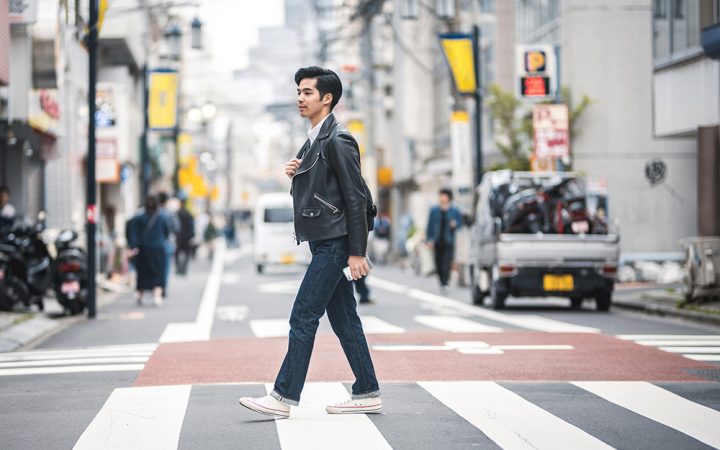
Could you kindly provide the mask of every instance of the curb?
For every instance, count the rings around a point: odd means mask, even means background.
[[[53,335],[87,319],[86,314],[80,314],[73,316],[67,316],[51,318],[41,313],[37,313],[34,317],[30,319],[9,327],[0,332],[0,353],[4,353],[11,352],[26,348],[33,348],[46,340]],[[106,290],[98,295],[98,307],[106,306],[114,302],[126,292]]]
[[[641,312],[651,315],[680,318],[711,325],[720,326],[720,314],[710,314],[697,311],[685,310],[672,306],[667,306],[645,301],[626,299],[620,299],[614,298],[612,303],[613,307],[617,307],[623,309]]]

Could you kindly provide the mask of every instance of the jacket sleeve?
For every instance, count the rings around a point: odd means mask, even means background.
[[[429,242],[434,242],[436,239],[435,223],[435,219],[434,214],[436,209],[432,208],[429,215],[426,230],[426,240]]]
[[[368,226],[366,217],[367,199],[361,174],[359,149],[357,143],[353,137],[344,133],[340,133],[333,137],[328,144],[328,150],[327,155],[335,173],[340,187],[346,210],[347,223],[350,255],[365,256],[367,249]]]

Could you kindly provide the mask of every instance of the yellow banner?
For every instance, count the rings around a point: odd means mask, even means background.
[[[164,130],[175,128],[177,121],[177,72],[151,72],[149,76],[148,120],[149,129]]]
[[[463,38],[449,38],[441,36],[440,40],[442,48],[451,71],[456,88],[460,94],[473,94],[477,91],[477,86],[475,74],[475,62],[473,44],[471,37]]]

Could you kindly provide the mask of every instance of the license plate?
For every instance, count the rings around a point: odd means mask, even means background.
[[[71,281],[67,282],[63,282],[61,286],[61,292],[65,294],[70,293],[75,293],[80,291],[80,283],[77,281]]]
[[[291,254],[286,254],[281,256],[280,261],[283,264],[291,264],[295,263],[295,256]]]
[[[572,291],[574,288],[574,280],[572,275],[554,275],[548,274],[543,276],[543,286],[545,291]]]

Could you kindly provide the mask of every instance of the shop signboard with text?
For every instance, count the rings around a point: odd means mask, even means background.
[[[529,99],[545,99],[554,96],[557,88],[557,60],[554,46],[541,44],[542,45],[520,45],[516,46],[516,83],[519,97]]]
[[[569,115],[567,106],[563,104],[540,104],[533,107],[534,156],[539,159],[558,159],[570,156]]]

